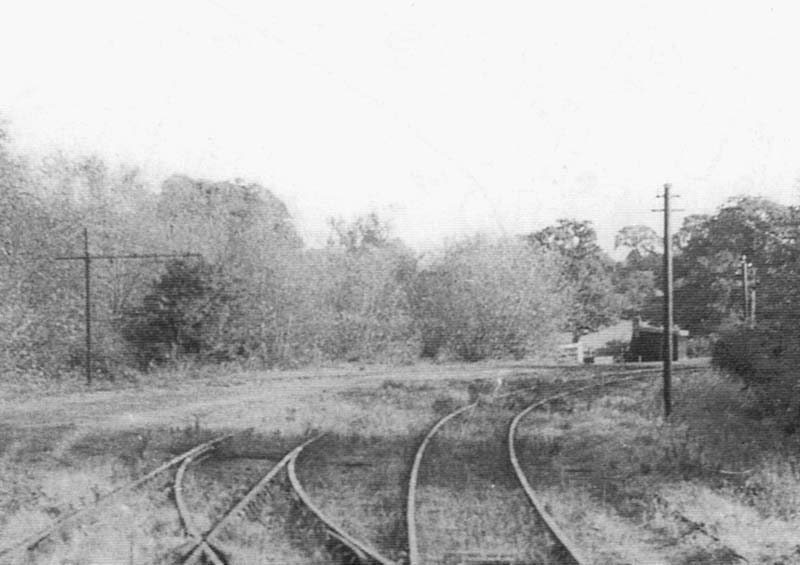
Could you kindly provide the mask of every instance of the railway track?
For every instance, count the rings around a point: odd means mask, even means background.
[[[316,529],[317,540],[293,540],[304,545],[321,544],[334,562],[358,565],[397,565],[369,545],[356,539],[322,512],[311,499],[297,476],[297,462],[304,449],[319,439],[323,434],[317,435],[298,444],[267,470],[260,479],[233,503],[211,527],[203,532],[196,524],[187,499],[186,475],[195,467],[211,456],[212,452],[224,442],[233,438],[235,434],[227,434],[197,445],[178,455],[139,478],[103,495],[95,503],[68,514],[47,527],[11,545],[0,550],[0,563],[4,563],[18,553],[35,550],[40,543],[69,526],[77,526],[81,519],[87,519],[121,495],[143,486],[173,468],[177,468],[172,484],[173,499],[184,534],[188,539],[177,551],[179,556],[177,562],[186,565],[204,563],[216,565],[228,565],[236,552],[225,546],[222,533],[228,528],[232,528],[235,520],[242,515],[255,516],[263,506],[270,504],[274,493],[268,492],[268,487],[277,483],[292,500],[282,508],[285,514],[293,515],[294,525],[307,532]],[[283,556],[277,556],[273,562],[288,565],[289,561]],[[176,562],[173,557],[163,556],[158,561]],[[294,562],[309,563],[308,558],[301,556]],[[261,563],[269,555],[258,556]],[[283,473],[283,486],[279,479]],[[292,516],[284,516],[288,522]]]
[[[289,487],[289,492],[300,512],[308,515],[302,521],[304,529],[316,528],[321,531],[320,541],[334,562],[363,565],[396,565],[393,561],[380,554],[378,550],[352,536],[319,509],[317,505],[313,502],[298,478],[296,469],[298,459],[307,447],[321,438],[322,433],[301,443],[288,452],[262,476],[260,480],[241,496],[210,529],[202,534],[195,525],[183,495],[184,489],[183,480],[187,468],[195,460],[199,462],[206,452],[198,453],[184,460],[176,474],[174,486],[175,498],[183,528],[193,545],[180,561],[183,565],[200,564],[204,558],[215,565],[228,565],[231,555],[236,552],[224,548],[220,533],[232,525],[233,520],[243,514],[258,514],[262,507],[270,504],[272,496],[268,489],[270,485],[279,481],[279,475],[284,474]],[[285,563],[280,558],[273,556],[275,563]],[[261,557],[269,559],[270,555]]]
[[[264,503],[269,494],[267,488],[295,455],[307,445],[317,440],[321,436],[315,436],[297,446],[284,455],[277,463],[270,467],[260,480],[249,489],[229,507],[210,529],[203,533],[195,526],[183,495],[184,489],[183,480],[186,468],[193,460],[186,459],[175,475],[174,489],[176,506],[185,532],[192,542],[193,546],[180,561],[187,565],[200,562],[203,557],[215,565],[227,565],[229,551],[222,548],[219,538],[222,531],[227,527],[241,514]]]
[[[281,507],[283,512],[294,513],[298,532],[315,531],[313,537],[310,533],[306,544],[324,547],[329,562],[364,565],[395,565],[406,560],[402,553],[395,561],[349,533],[313,501],[298,477],[297,466],[301,458],[314,459],[307,449],[319,440],[321,434],[303,441],[285,453],[278,462],[269,467],[255,484],[235,499],[210,527],[201,529],[193,518],[191,505],[187,498],[186,476],[210,457],[213,451],[236,434],[228,434],[199,444],[175,457],[138,479],[114,490],[99,498],[96,503],[64,516],[46,528],[0,551],[0,560],[26,548],[32,550],[45,539],[72,523],[88,516],[115,497],[139,487],[170,469],[176,468],[172,490],[181,525],[186,541],[179,549],[175,563],[227,565],[241,561],[237,551],[230,548],[223,532],[235,530],[234,521],[244,515],[257,523],[255,516],[272,503],[274,494],[268,487],[276,486],[292,503]],[[424,459],[429,455],[431,446],[447,427],[469,415],[503,432],[494,435],[492,439],[496,449],[507,448],[507,453],[492,452],[495,460],[505,459],[506,472],[496,476],[498,484],[508,487],[509,477],[516,478],[516,487],[525,494],[516,498],[527,501],[524,506],[534,516],[533,520],[559,550],[560,562],[583,565],[591,562],[547,512],[531,486],[515,452],[517,428],[526,415],[548,404],[575,394],[657,374],[656,368],[595,376],[580,383],[570,382],[570,388],[556,393],[552,390],[500,424],[496,421],[498,401],[531,393],[531,389],[521,389],[490,398],[488,403],[481,399],[451,411],[438,420],[424,437],[414,455],[407,487],[406,504],[407,565],[418,565],[432,561],[420,548],[420,520],[417,505],[426,496],[420,487]],[[483,555],[484,563],[517,563],[504,554],[492,561]],[[260,562],[269,557],[263,550],[258,556]],[[283,563],[288,565],[289,561],[278,557],[273,563]],[[294,527],[284,515],[287,530]]]
[[[348,533],[320,510],[313,502],[300,482],[296,473],[296,460],[306,446],[302,445],[290,458],[287,467],[290,482],[295,492],[303,503],[314,515],[319,521],[325,524],[331,540],[342,547],[348,553],[346,562],[356,563],[366,565],[397,565],[393,561],[365,542],[356,539]]]
[[[577,565],[589,565],[591,561],[551,517],[532,488],[516,453],[516,435],[519,424],[530,412],[554,402],[579,393],[647,377],[657,375],[658,370],[646,369],[602,376],[599,381],[573,386],[568,390],[548,395],[535,401],[516,413],[509,421],[504,442],[507,448],[506,465],[512,470],[517,482],[535,515],[537,523],[542,525],[555,546],[554,554],[559,562]],[[490,399],[489,405],[479,400],[458,408],[445,415],[434,424],[422,440],[415,455],[410,474],[406,504],[409,565],[417,565],[437,559],[427,559],[420,547],[420,521],[417,503],[421,497],[419,484],[424,459],[436,437],[450,424],[468,417],[487,419],[480,411],[498,410],[496,406],[490,405],[499,399],[505,399],[526,392],[522,389]],[[520,562],[519,557],[505,552],[501,555],[484,555],[465,562],[484,563],[506,563],[525,562],[525,557]],[[497,479],[503,480],[502,472],[496,469],[492,471]],[[487,452],[483,455],[492,458],[498,457],[497,452]],[[466,549],[458,553],[463,556],[469,553]]]
[[[32,551],[42,542],[66,526],[88,516],[97,511],[104,505],[120,495],[135,489],[154,479],[170,469],[182,463],[188,459],[192,459],[209,451],[221,443],[233,437],[236,434],[227,434],[222,436],[202,443],[176,456],[139,478],[115,489],[97,498],[95,503],[69,513],[63,516],[48,526],[27,537],[0,550],[0,560],[9,557],[15,553],[24,550]]]

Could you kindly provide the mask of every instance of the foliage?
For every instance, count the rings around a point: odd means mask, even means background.
[[[689,215],[675,238],[677,249],[675,260],[675,318],[677,323],[695,333],[706,334],[715,330],[729,316],[744,318],[741,276],[741,261],[743,254],[753,266],[758,278],[757,286],[759,307],[758,318],[767,321],[775,321],[797,315],[796,286],[800,256],[796,248],[796,210],[759,197],[743,197],[730,200],[713,215]]]
[[[796,369],[800,360],[800,333],[794,328],[761,326],[757,328],[750,328],[741,325],[724,330],[716,340],[713,347],[713,361],[716,366],[734,375],[745,384],[745,388],[750,392],[752,407],[762,416],[774,417],[787,432],[794,432],[800,425],[800,392],[797,387]]]
[[[180,355],[191,355],[222,359],[230,358],[233,344],[225,337],[226,325],[235,314],[232,294],[227,281],[211,266],[201,261],[190,263],[179,259],[168,263],[165,271],[153,285],[151,292],[146,295],[140,307],[130,308],[124,313],[122,328],[123,335],[132,345],[140,365],[145,369],[152,362],[162,362]]]
[[[615,236],[615,248],[627,249],[628,253],[623,261],[615,266],[613,277],[615,290],[620,299],[621,316],[625,318],[643,317],[652,318],[650,310],[658,295],[657,286],[662,267],[662,256],[660,252],[660,241],[658,235],[650,227],[639,225],[625,226]]]
[[[632,225],[621,228],[615,237],[615,249],[620,248],[627,249],[628,253],[625,259],[625,264],[630,267],[642,270],[646,269],[651,270],[659,265],[653,259],[658,257],[662,246],[659,236],[652,228],[642,225]]]
[[[613,280],[613,262],[597,243],[597,236],[591,222],[568,219],[559,219],[557,224],[531,234],[527,238],[529,242],[546,250],[556,253],[562,257],[567,281],[573,290],[572,294],[573,302],[565,327],[573,336],[576,341],[583,332],[596,330],[615,321],[618,317],[621,309],[619,300],[614,291]]]
[[[214,337],[201,340],[204,357],[216,359],[240,358],[254,359],[269,365],[280,363],[287,349],[278,343],[282,323],[291,323],[292,314],[287,314],[288,320],[276,315],[287,312],[282,303],[291,299],[284,294],[285,270],[298,261],[302,244],[286,207],[272,192],[257,184],[240,182],[213,182],[175,175],[164,181],[161,192],[153,208],[156,226],[168,251],[179,253],[191,252],[201,254],[207,267],[204,277],[213,288],[212,294],[224,303],[224,308],[215,313],[211,325]]]
[[[349,223],[339,220],[331,220],[332,231],[326,251],[330,268],[329,275],[335,281],[327,300],[332,310],[333,329],[332,340],[327,344],[328,354],[335,358],[356,359],[368,359],[387,355],[390,349],[413,356],[417,340],[410,302],[411,287],[416,273],[416,261],[411,252],[400,242],[391,238],[391,227],[372,212]]]
[[[568,295],[564,292],[559,260],[553,253],[513,240],[492,241],[481,236],[457,242],[446,249],[444,255],[419,278],[415,299],[416,310],[420,319],[424,354],[435,355],[442,346],[460,359],[473,361],[489,357],[522,356],[539,351],[546,345],[557,328],[564,323],[568,314]]]
[[[5,136],[0,129],[0,300],[2,304],[0,318],[0,371],[20,371],[53,375],[66,364],[71,344],[80,331],[79,286],[69,276],[70,268],[62,262],[54,261],[50,257],[69,250],[69,219],[59,215],[32,191],[34,172],[28,163],[11,155],[4,147]]]
[[[292,366],[305,363],[336,359],[355,360],[407,360],[416,354],[417,333],[409,307],[408,291],[416,269],[416,263],[412,253],[396,241],[390,239],[386,237],[348,246],[342,244],[332,235],[330,245],[323,249],[290,249],[272,255],[270,262],[246,280],[246,307],[236,325],[248,355],[268,365]],[[364,219],[357,219],[352,226],[366,225]]]
[[[712,358],[715,365],[740,377],[749,385],[766,383],[775,375],[793,373],[800,361],[800,335],[797,330],[788,332],[786,328],[763,325],[752,329],[741,324],[723,329],[714,341]]]
[[[349,223],[342,219],[330,219],[329,224],[331,228],[331,233],[328,240],[329,246],[340,247],[350,252],[355,252],[369,248],[385,247],[389,242],[391,230],[391,226],[380,218],[375,212],[359,217]]]

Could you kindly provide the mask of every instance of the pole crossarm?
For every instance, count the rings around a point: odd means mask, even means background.
[[[201,257],[202,255],[198,253],[151,253],[147,254],[88,254],[89,260],[102,259],[106,259],[110,260],[117,259],[137,259],[176,258]],[[86,260],[87,255],[76,255],[72,256],[57,256],[52,259],[56,260]]]
[[[87,386],[92,384],[91,349],[92,343],[91,324],[92,320],[91,311],[91,263],[95,260],[112,260],[116,259],[127,260],[139,260],[173,258],[203,257],[198,253],[141,253],[119,254],[90,254],[89,250],[88,229],[84,227],[83,234],[84,253],[80,255],[64,255],[50,258],[54,260],[79,260],[84,262],[85,310],[85,365]]]

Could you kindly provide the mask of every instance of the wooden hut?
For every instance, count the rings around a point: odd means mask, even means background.
[[[643,324],[638,320],[634,320],[633,331],[627,357],[628,361],[650,362],[663,360],[663,328],[650,326]],[[673,333],[673,361],[686,359],[688,355],[688,343],[689,331],[674,328]]]

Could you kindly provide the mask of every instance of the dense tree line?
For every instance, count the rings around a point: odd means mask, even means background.
[[[673,239],[674,257],[674,304],[675,322],[695,335],[705,337],[711,345],[714,363],[742,381],[755,413],[777,419],[786,431],[794,432],[800,424],[800,390],[797,385],[796,368],[800,360],[800,291],[797,284],[800,279],[800,207],[779,204],[763,197],[741,196],[728,200],[713,214],[695,214],[687,216]],[[640,226],[633,226],[620,232],[618,243],[630,251],[622,266],[628,273],[628,281],[639,280],[656,282],[639,303],[639,315],[656,324],[662,323],[660,286],[662,279],[662,250],[656,234]],[[744,268],[748,277],[748,293],[745,292]]]
[[[674,259],[674,323],[696,335],[709,336],[739,326],[752,325],[752,304],[748,295],[748,307],[745,311],[742,263],[746,261],[750,289],[756,292],[756,324],[761,327],[791,327],[800,315],[796,282],[800,272],[798,243],[800,220],[798,208],[779,204],[761,197],[742,196],[729,199],[713,214],[695,214],[687,216],[672,240]],[[617,270],[622,276],[616,286],[618,290],[632,292],[625,302],[640,316],[654,323],[662,324],[662,244],[660,236],[646,226],[629,226],[620,231],[617,237],[617,246],[628,249],[628,254]]]
[[[577,284],[574,259],[556,243],[527,238],[468,237],[421,257],[392,236],[390,224],[373,214],[351,220],[331,219],[329,244],[316,249],[305,246],[285,205],[266,187],[241,181],[208,181],[175,174],[156,187],[148,186],[134,167],[111,168],[98,158],[71,158],[57,154],[36,163],[11,153],[4,137],[0,145],[0,368],[5,373],[52,376],[82,369],[84,314],[82,262],[56,259],[83,253],[83,228],[89,229],[91,254],[198,253],[194,256],[144,261],[92,260],[92,309],[95,369],[112,377],[127,366],[143,369],[179,360],[206,362],[237,361],[261,367],[292,366],[334,360],[407,362],[424,356],[471,360],[509,356],[540,355],[548,351],[554,334],[580,323],[601,323],[605,318],[591,314],[589,322],[576,322],[575,301],[587,292]]]
[[[373,214],[349,220],[331,219],[329,243],[321,248],[308,248],[301,239],[286,206],[266,187],[241,181],[207,181],[176,174],[152,188],[134,167],[112,168],[96,157],[70,158],[56,153],[37,163],[12,153],[0,128],[0,370],[54,376],[83,364],[83,286],[81,261],[56,261],[56,257],[83,253],[82,229],[89,229],[91,253],[113,254],[195,252],[197,256],[158,261],[97,260],[92,262],[93,312],[96,369],[112,376],[122,367],[148,368],[186,358],[203,362],[237,361],[264,367],[292,366],[336,360],[406,362],[422,357],[473,360],[546,354],[560,332],[573,338],[621,319],[637,317],[661,324],[661,238],[646,226],[627,226],[618,233],[615,244],[628,254],[617,262],[599,247],[595,230],[589,221],[567,219],[517,238],[466,237],[420,256],[393,237],[390,224]],[[766,332],[779,338],[782,360],[794,350],[798,315],[798,210],[760,198],[742,197],[727,202],[714,215],[689,215],[675,237],[675,320],[695,335],[730,336],[732,331]],[[740,268],[742,254],[750,261],[758,296],[758,325],[745,327]]]

